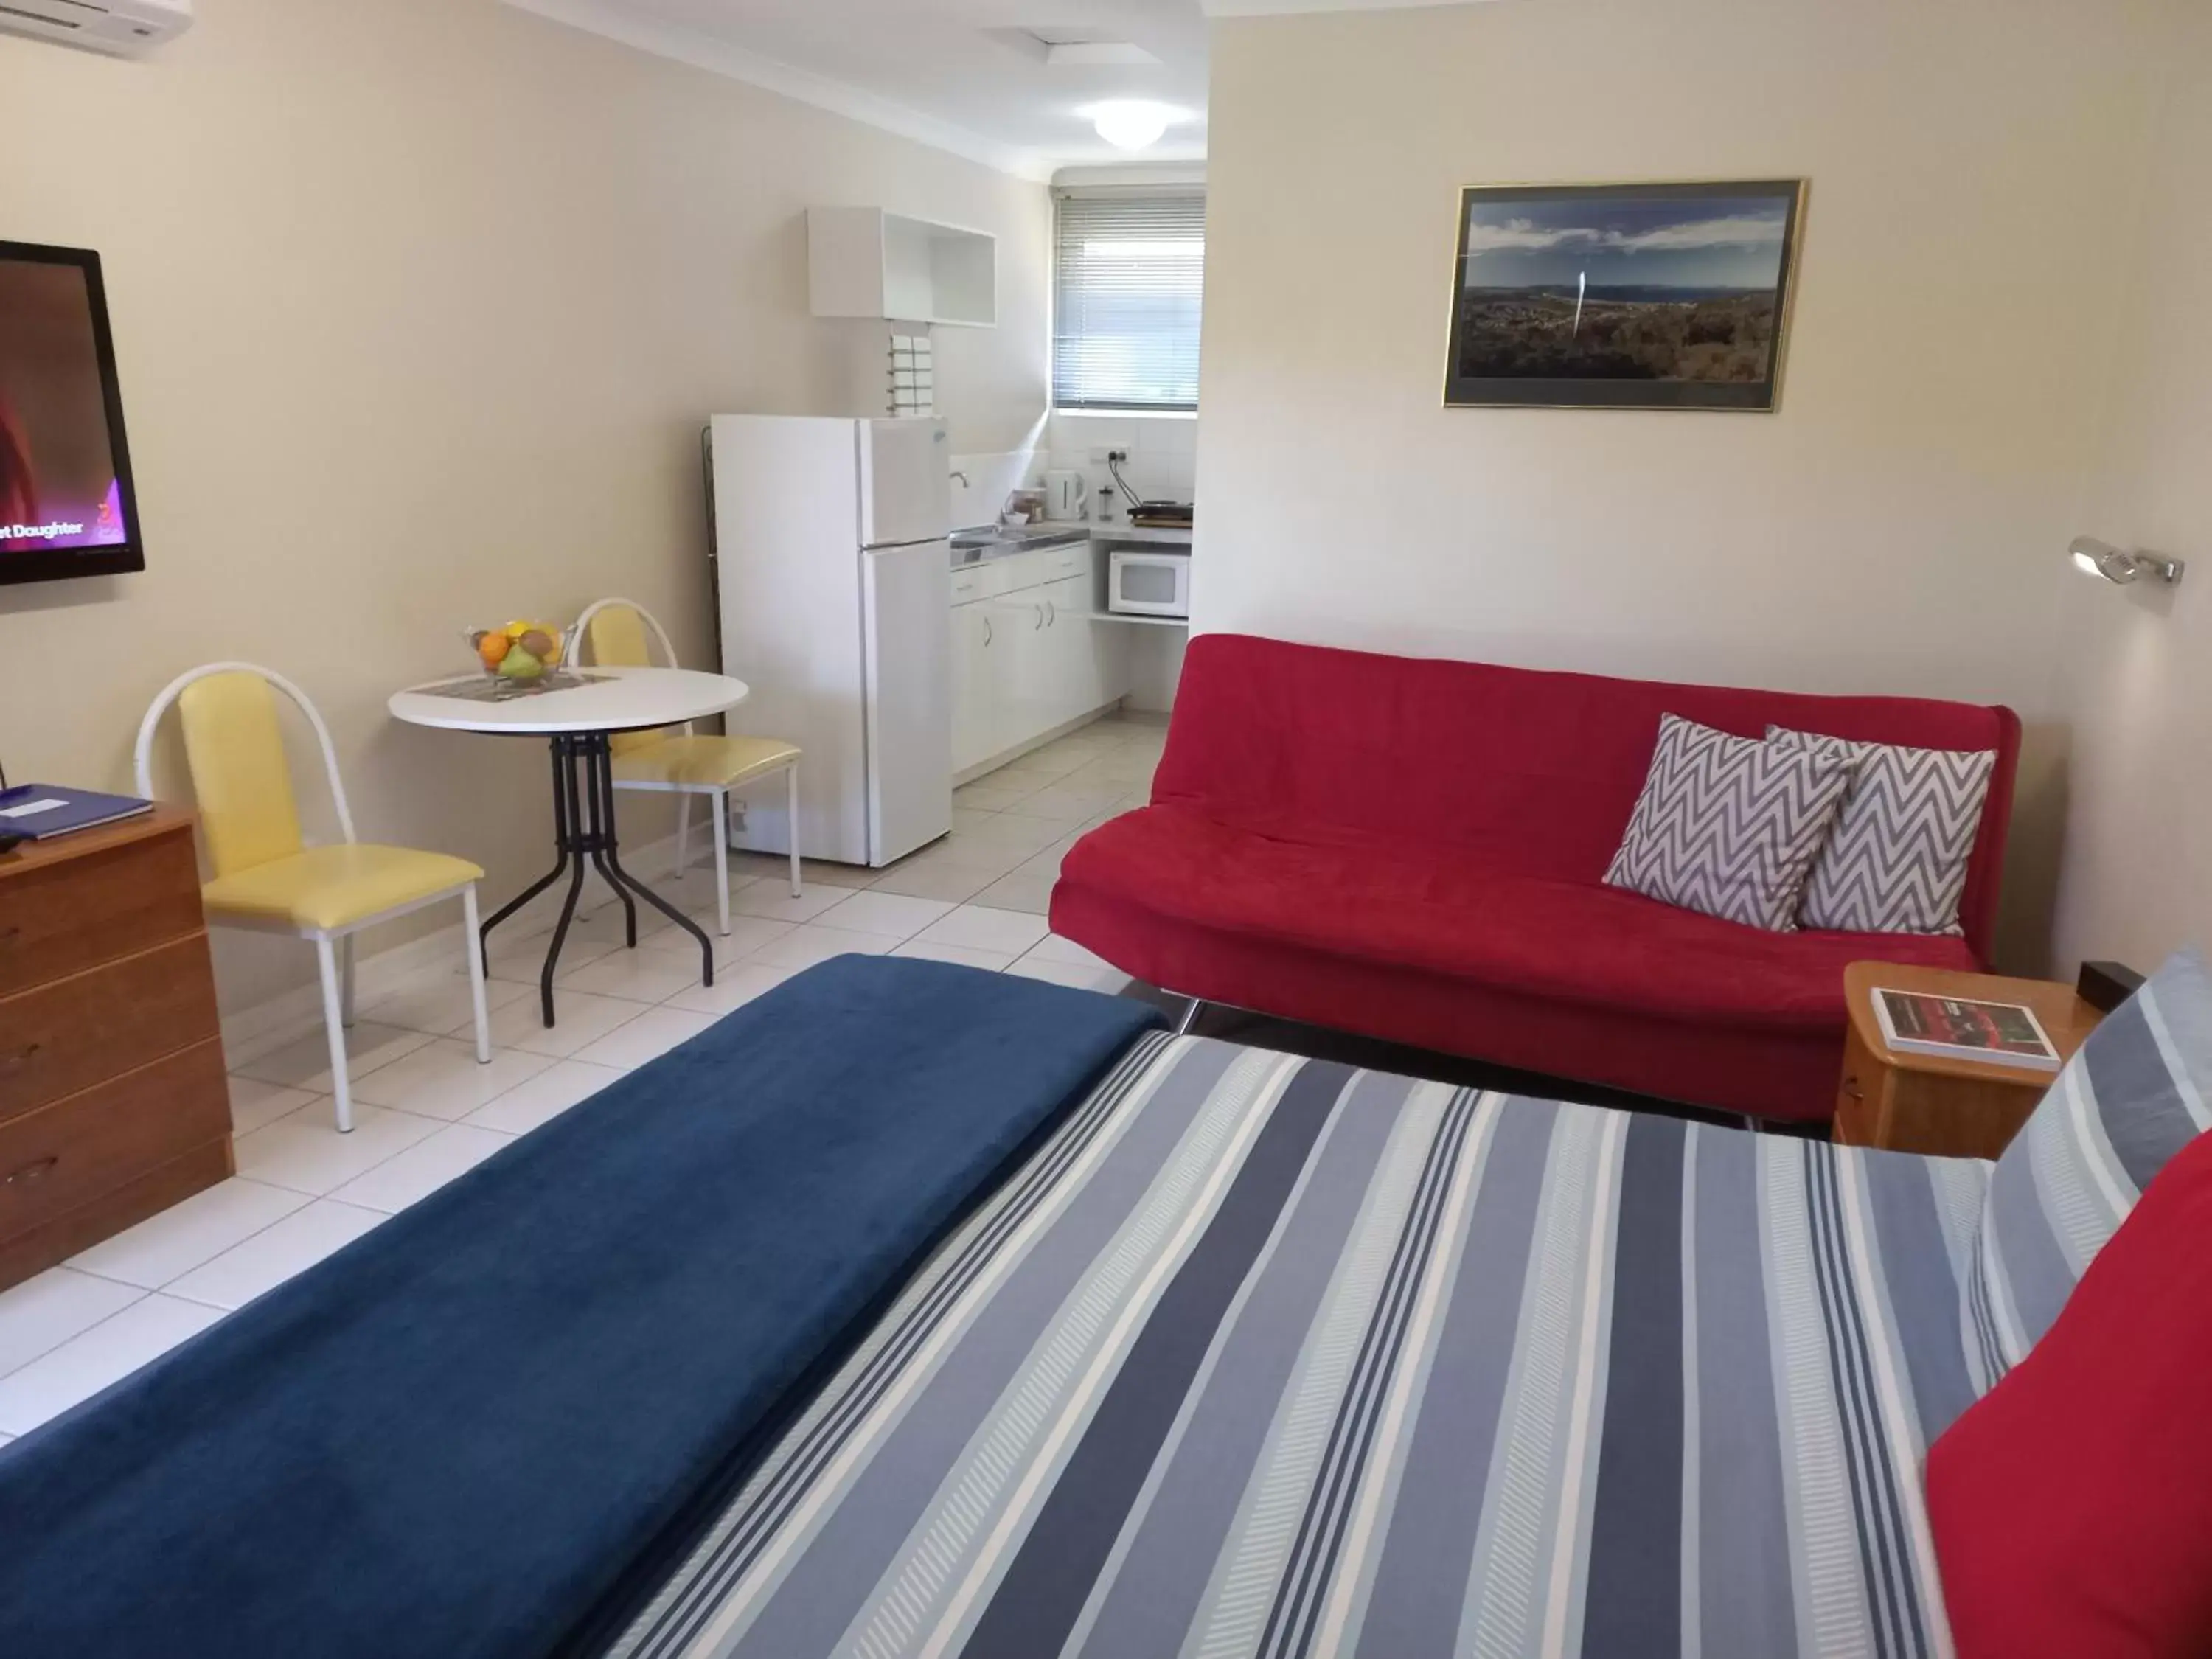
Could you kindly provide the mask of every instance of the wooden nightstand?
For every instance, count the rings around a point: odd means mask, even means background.
[[[1996,1158],[2048,1089],[2055,1074],[1988,1062],[1960,1060],[1889,1050],[1871,1004],[1876,986],[1942,996],[2026,1004],[2032,1008],[2063,1058],[2070,1058],[2102,1016],[2065,984],[1863,961],[1848,966],[1844,979],[1850,1018],[1832,1134],[1838,1143],[1929,1155]]]

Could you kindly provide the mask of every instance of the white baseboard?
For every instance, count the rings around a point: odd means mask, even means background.
[[[265,1001],[222,1016],[221,1030],[227,1060],[233,1066],[321,1030],[324,1013],[319,983],[312,981]],[[457,921],[357,960],[356,974],[356,1005],[364,1006],[394,992],[411,976],[444,961],[463,961],[463,927]],[[629,849],[625,865],[646,878],[666,874],[674,865],[675,837],[672,835]],[[558,889],[542,895],[513,920],[517,924],[542,910],[549,921],[562,901]],[[586,878],[586,902],[595,907],[611,898],[602,878],[593,871]]]
[[[1122,700],[1116,700],[1033,736],[954,775],[953,785],[957,788],[980,779],[1055,741],[1115,714],[1122,706]]]

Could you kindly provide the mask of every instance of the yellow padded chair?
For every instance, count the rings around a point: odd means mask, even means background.
[[[135,760],[137,788],[152,797],[151,748],[160,721],[173,702],[179,706],[187,759],[212,878],[202,886],[204,908],[213,922],[313,939],[318,951],[338,1130],[353,1127],[343,1028],[353,1024],[356,935],[361,929],[457,896],[461,900],[478,1061],[491,1059],[483,962],[477,949],[477,884],[485,873],[477,865],[447,855],[357,842],[329,730],[307,696],[286,678],[250,664],[221,663],[194,668],[167,685],[149,707],[138,732]],[[282,738],[276,690],[301,709],[318,738],[343,842],[334,846],[306,846]]]
[[[679,799],[675,873],[680,878],[689,866],[690,799],[696,795],[708,798],[716,854],[716,887],[720,931],[726,937],[731,932],[728,891],[728,802],[731,793],[781,773],[786,780],[789,823],[793,829],[789,862],[791,894],[801,895],[800,854],[798,844],[799,748],[787,742],[770,738],[695,734],[688,726],[615,734],[611,740],[613,785],[618,790],[676,793]],[[651,667],[656,643],[664,663],[674,666],[677,656],[665,629],[643,607],[624,599],[606,599],[589,605],[571,628],[564,660],[580,662],[579,651],[588,643],[593,661],[605,666]]]

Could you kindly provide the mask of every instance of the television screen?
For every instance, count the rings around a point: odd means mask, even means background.
[[[0,241],[0,585],[140,570],[144,563],[99,258],[92,252]]]

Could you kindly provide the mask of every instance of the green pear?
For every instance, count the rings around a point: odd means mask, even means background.
[[[502,676],[515,679],[534,678],[543,672],[544,665],[541,659],[518,644],[511,649],[501,662],[497,672]]]

